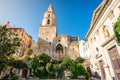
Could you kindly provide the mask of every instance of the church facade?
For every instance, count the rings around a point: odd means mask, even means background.
[[[52,5],[51,3],[47,11],[45,12],[44,17],[42,23],[42,24],[39,29],[38,44],[38,50],[40,54],[44,53],[50,56],[51,56],[52,59],[61,59],[61,58],[66,56],[67,57],[71,57],[69,58],[74,59],[78,57],[79,57],[80,53],[79,52],[79,37],[77,36],[60,35],[59,35],[57,31],[56,19],[56,15],[52,6]]]
[[[87,43],[90,45],[86,48],[89,48],[85,51],[88,51],[89,49],[90,57],[90,61],[91,65],[90,65],[93,77],[99,77],[97,78],[101,77],[101,80],[120,80],[120,45],[117,43],[114,32],[114,25],[117,20],[117,19],[120,15],[120,0],[103,0],[103,2],[98,6],[94,12],[91,24],[87,34],[86,33]]]

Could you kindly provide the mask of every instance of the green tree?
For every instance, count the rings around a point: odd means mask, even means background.
[[[11,73],[6,75],[1,79],[0,80],[19,80],[19,79],[18,75],[17,77],[15,73],[11,72]]]
[[[65,69],[70,70],[71,68],[72,65],[73,67],[74,61],[73,60],[67,57],[66,57],[62,59],[62,61],[61,65],[64,70],[67,70]]]
[[[51,57],[44,53],[42,54],[36,57],[38,57],[40,63],[44,66],[46,66],[46,65],[49,61],[50,63]]]
[[[38,56],[37,57],[39,61],[39,62],[41,65],[42,71],[41,69],[42,76],[39,77],[45,79],[49,77],[50,74],[49,71],[48,72],[46,68],[48,68],[49,64],[51,65],[50,61],[51,59],[51,57],[44,53]],[[47,64],[48,62],[48,66]],[[46,67],[46,66],[47,66],[48,67]],[[50,70],[50,69],[49,68],[49,70]]]
[[[8,64],[8,66],[11,66],[13,68],[20,69],[27,68],[27,64],[24,62],[20,60],[15,60],[14,58],[10,58],[12,59],[9,59]]]
[[[8,57],[17,52],[18,45],[19,47],[20,45],[20,41],[18,37],[17,38],[17,34],[12,33],[11,31],[6,28],[6,26],[2,26],[4,27],[0,27],[0,45],[1,43],[0,48],[0,57],[4,56]]]
[[[52,62],[51,64],[50,62],[46,64],[46,70],[47,72],[51,72],[52,68]]]
[[[24,53],[23,56],[22,56],[16,59],[21,60],[27,60],[29,58],[29,54],[30,56],[33,52],[34,51],[30,48],[27,48]]]
[[[78,76],[85,76],[86,78],[90,76],[89,75],[81,63],[85,62],[84,61],[84,59],[80,57],[76,58],[76,60],[72,60],[72,59],[65,57],[67,58],[63,58],[61,65],[63,69],[63,71],[67,71],[71,72],[71,73],[70,77],[74,78],[78,78]]]
[[[7,69],[8,64],[7,63],[9,62],[10,56],[11,58],[13,54],[17,52],[18,48],[20,45],[20,40],[17,36],[17,34],[11,32],[11,30],[9,30],[5,27],[7,26],[0,26],[0,74],[6,67]]]
[[[0,73],[5,69],[7,68],[7,63],[8,59],[5,57],[1,57],[0,60]]]
[[[79,57],[78,56],[75,60],[76,63],[83,63],[85,60],[83,58]]]
[[[61,65],[62,61],[61,59],[59,60],[53,60],[52,63],[52,73],[53,73],[52,77],[56,78],[60,77],[58,78],[62,77],[63,73],[63,69]]]
[[[114,32],[118,43],[120,43],[120,15],[117,20],[117,22],[115,22],[114,27]]]
[[[71,71],[73,74],[73,78],[78,78],[78,76],[83,76],[87,78],[89,77],[89,75],[85,69],[82,64],[78,63],[75,63],[71,70]]]
[[[58,78],[58,77],[62,79],[63,77],[64,79],[64,71],[72,72],[71,73],[71,75],[70,76],[74,78],[78,78],[78,76],[83,76],[81,75],[86,76],[87,76],[87,72],[86,71],[81,63],[83,63],[84,60],[81,58],[76,59],[75,61],[67,57],[64,58],[60,60],[52,60],[52,62],[50,56],[46,55],[48,54],[42,54],[40,55],[39,55],[35,57],[34,58],[29,60],[28,62],[28,66],[31,71],[32,71],[32,75],[35,77],[39,77],[41,79],[49,79],[47,78],[51,79]]]
[[[31,71],[31,76],[38,77],[36,74],[38,73],[36,73],[37,71],[39,66],[40,68],[40,64],[38,59],[36,58],[38,57],[34,57],[34,58],[28,60],[27,63],[28,67]]]
[[[49,61],[46,65],[46,70],[48,74],[48,78],[53,78],[55,76],[55,72],[53,68],[54,64],[50,62]]]
[[[50,63],[51,58],[49,58],[51,57],[46,54],[42,54],[40,55],[39,55],[35,57],[32,59],[28,60],[27,65],[28,63],[28,68],[31,70],[32,76],[37,77],[44,79],[44,78],[48,78],[51,73],[50,71],[52,70],[52,63]]]

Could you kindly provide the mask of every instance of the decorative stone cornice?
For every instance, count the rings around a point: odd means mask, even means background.
[[[103,15],[110,4],[113,0],[104,0],[98,7],[94,12],[91,23],[90,27],[86,35],[86,38],[88,38],[96,25],[99,21]]]
[[[107,39],[103,44],[102,42],[102,47],[103,47],[113,40],[114,38],[115,40],[115,36],[111,36],[111,37]]]

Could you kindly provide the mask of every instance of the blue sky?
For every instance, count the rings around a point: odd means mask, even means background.
[[[42,22],[43,17],[45,12],[48,8],[50,3],[52,2],[53,7],[57,17],[57,23],[58,33],[61,34],[65,34],[73,36],[76,35],[80,37],[80,39],[85,39],[85,36],[90,26],[91,21],[93,13],[93,12],[96,8],[102,1],[103,0],[0,0],[0,24],[4,25],[8,20],[10,22],[12,26],[19,27],[21,27],[25,29],[28,33],[29,34],[33,37],[33,40],[38,41],[38,34],[39,28]]]

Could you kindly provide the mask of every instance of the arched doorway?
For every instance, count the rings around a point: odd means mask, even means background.
[[[28,69],[27,71],[27,69],[23,69],[22,74],[22,78],[26,78],[27,76]]]
[[[109,55],[110,56],[113,67],[114,72],[115,70],[116,75],[118,78],[118,80],[120,80],[120,56],[118,52],[118,50],[116,46],[111,47],[113,48],[108,49]]]
[[[56,53],[58,54],[59,58],[60,59],[63,55],[63,46],[60,44],[59,43],[56,47]]]

